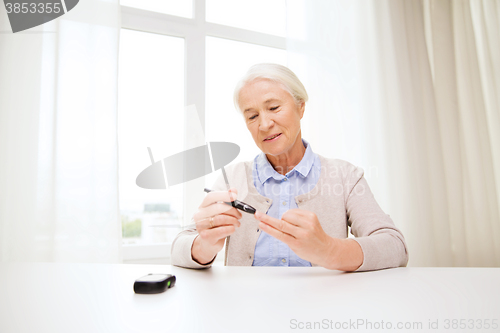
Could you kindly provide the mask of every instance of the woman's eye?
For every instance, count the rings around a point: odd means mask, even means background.
[[[270,108],[271,111],[274,111],[278,109],[280,107],[278,106]]]
[[[254,115],[248,118],[251,120],[252,120],[256,118],[257,116],[258,115]]]

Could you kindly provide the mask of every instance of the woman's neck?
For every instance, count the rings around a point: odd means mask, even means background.
[[[293,169],[297,165],[299,164],[305,154],[306,148],[305,148],[300,135],[297,138],[297,139],[291,149],[285,153],[277,156],[267,155],[266,156],[268,160],[276,171],[280,174],[284,175]]]

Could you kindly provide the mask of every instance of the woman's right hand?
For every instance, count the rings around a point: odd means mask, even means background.
[[[226,204],[224,202],[234,201],[237,197],[237,189],[230,189],[230,191],[217,191],[209,192],[204,199],[198,210],[193,217],[199,235],[195,239],[191,251],[192,258],[200,264],[206,264],[212,261],[216,254],[221,250],[224,245],[225,238],[235,232],[236,228],[240,226],[239,220],[243,216],[237,209]]]

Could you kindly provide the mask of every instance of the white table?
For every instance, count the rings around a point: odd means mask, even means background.
[[[205,270],[192,270],[169,266],[86,264],[21,263],[0,263],[0,333],[45,332],[221,332],[282,332],[313,331],[306,327],[317,322],[321,331],[344,331],[348,328],[361,331],[370,331],[368,321],[372,326],[372,330],[380,332],[390,324],[394,332],[457,331],[452,328],[454,318],[458,327],[462,318],[470,328],[462,331],[500,332],[500,268],[402,268],[360,273],[345,273],[318,268],[234,267],[215,267]],[[149,273],[171,273],[177,276],[176,286],[161,294],[151,295],[136,295],[133,291],[133,282],[138,278]],[[402,325],[421,325],[422,329],[397,329],[398,322]],[[439,325],[439,330],[428,330],[430,322]],[[485,319],[489,320],[490,329],[485,329]],[[492,323],[498,324],[496,330],[491,327]],[[449,330],[444,330],[448,319]]]

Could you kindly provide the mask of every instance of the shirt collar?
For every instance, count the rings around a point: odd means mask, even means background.
[[[272,166],[263,152],[256,157],[256,161],[257,173],[259,181],[263,184],[270,178],[272,177],[277,180],[281,180],[286,177],[278,173]],[[294,167],[291,171],[287,173],[287,177],[295,171],[297,171],[301,176],[305,178],[309,173],[312,168],[314,162],[315,156],[310,145],[306,140],[302,139],[303,144],[306,149],[305,153],[299,164]]]

